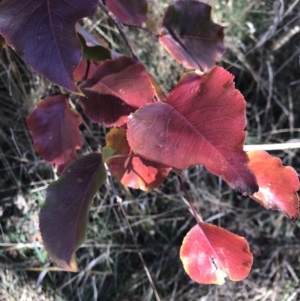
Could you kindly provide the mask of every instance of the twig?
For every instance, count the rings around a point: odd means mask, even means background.
[[[158,294],[152,278],[150,273],[143,258],[143,256],[140,250],[135,237],[132,229],[122,204],[122,199],[119,197],[117,197],[117,201],[120,205],[121,210],[125,220],[128,228],[132,237],[134,244],[144,268],[146,274],[149,282],[152,288],[155,295],[157,301],[161,301],[161,300]]]
[[[138,60],[137,56],[134,51],[128,39],[127,38],[125,33],[123,29],[123,25],[119,19],[112,13],[109,11],[102,1],[103,0],[99,0],[98,5],[105,14],[107,15],[117,28],[120,34],[127,46],[130,51],[133,58],[137,60]]]
[[[124,26],[129,27],[130,27],[143,30],[152,35],[156,37],[157,38],[161,37],[160,36],[159,34],[147,28],[140,26],[129,24],[123,23]]]
[[[288,143],[272,144],[268,144],[250,145],[244,145],[244,151],[263,150],[269,151],[276,150],[281,150],[296,149],[300,148],[300,142],[296,142],[298,143]]]
[[[197,224],[200,224],[202,222],[199,217],[190,199],[186,189],[182,180],[181,176],[177,174],[177,177],[180,183],[181,187],[183,190],[187,201],[189,205],[196,220]]]

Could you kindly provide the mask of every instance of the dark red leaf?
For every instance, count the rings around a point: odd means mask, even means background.
[[[113,158],[109,159],[107,163],[112,174],[124,185],[132,188],[139,189],[146,191],[159,187],[164,179],[166,178],[171,168],[157,168],[152,166],[146,165],[141,161],[140,157],[131,157],[127,157]],[[106,136],[106,146],[103,151],[104,153],[106,148],[109,148],[115,150],[114,155],[133,155],[126,138],[126,130],[122,128],[118,129],[113,127]]]
[[[224,278],[228,276],[231,281],[239,281],[245,279],[249,274],[253,261],[253,257],[249,249],[249,245],[245,239],[222,228],[211,224],[201,223],[195,226],[188,232],[183,241],[180,252],[180,256],[186,273],[195,281],[202,284],[222,284],[225,282]]]
[[[108,60],[101,63],[93,77],[85,82],[81,88],[86,97],[80,97],[80,103],[84,109],[84,113],[94,122],[100,124],[103,122],[106,126],[120,126],[125,124],[130,113],[136,111],[136,109],[146,104],[154,101],[155,91],[151,83],[151,81],[143,64],[131,58],[125,56],[112,60]]]
[[[174,168],[183,169],[193,165],[202,164],[211,172],[221,177],[232,187],[242,192],[255,193],[258,189],[255,178],[247,166],[248,160],[247,154],[243,151],[243,147],[246,134],[244,130],[246,123],[246,117],[245,112],[246,104],[242,95],[234,87],[233,76],[221,67],[215,67],[209,74],[202,76],[195,73],[185,74],[178,84],[168,95],[165,103],[159,102],[144,106],[130,116],[128,123],[128,132],[127,136],[129,144],[134,152],[145,158]]]
[[[297,173],[291,166],[283,166],[280,158],[270,156],[266,151],[248,151],[249,162],[248,165],[255,175],[257,179],[257,182],[260,190],[250,197],[258,202],[267,209],[278,209],[294,221],[296,221],[299,217],[299,198],[297,192],[300,188],[300,185]]]
[[[147,1],[145,0],[106,0],[106,4],[108,8],[121,22],[133,25],[140,25],[147,20]]]
[[[88,79],[92,78],[96,71],[99,65],[96,63],[91,62],[88,67],[88,63],[86,60],[82,59],[79,64],[76,68],[73,73],[74,79],[77,82],[79,82],[83,80],[86,74],[87,70],[87,68],[89,68],[88,70],[87,79]]]
[[[56,95],[40,100],[31,114],[27,118],[27,124],[34,142],[34,148],[39,155],[48,162],[56,164],[58,172],[59,174],[70,163],[77,158],[76,150],[82,147],[82,137],[78,127],[82,122],[81,116],[75,111],[68,106],[68,99],[66,95]]]
[[[59,267],[69,271],[77,271],[77,266],[75,258],[75,253],[79,246],[84,242],[87,229],[89,207],[96,193],[100,187],[105,181],[106,177],[106,173],[101,154],[93,153],[85,157],[77,160],[70,164],[64,171],[59,179],[49,185],[44,206],[41,211],[39,216],[40,224],[40,230],[42,235],[43,243],[52,260],[56,262]]]
[[[209,71],[215,64],[215,61],[221,57],[225,51],[225,47],[223,43],[224,34],[223,31],[223,27],[211,21],[211,7],[207,4],[192,0],[190,1],[174,1],[174,3],[168,7],[162,22],[160,36],[160,42],[177,61],[187,68],[198,69],[205,72]]]
[[[7,44],[11,46],[23,59],[28,64],[38,73],[46,77],[55,83],[71,91],[78,93],[79,91],[73,81],[73,71],[80,61],[82,54],[82,49],[75,30],[75,23],[84,17],[93,15],[97,8],[97,0],[86,0],[88,1],[74,0],[69,2],[58,0],[33,0],[29,1],[11,0],[3,0],[0,3],[0,33],[5,37]]]

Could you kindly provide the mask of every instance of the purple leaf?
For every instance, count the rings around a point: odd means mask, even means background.
[[[77,267],[75,259],[75,253],[79,246],[84,242],[87,230],[88,216],[88,211],[93,198],[100,187],[104,182],[106,178],[106,173],[101,154],[97,153],[96,152],[77,160],[70,164],[63,172],[59,180],[51,183],[47,189],[47,194],[45,204],[40,213],[40,229],[45,248],[51,257],[61,268],[71,271],[77,271]]]
[[[27,63],[38,73],[46,77],[55,83],[73,92],[80,92],[73,82],[73,72],[75,68],[79,63],[82,55],[82,48],[75,30],[75,25],[77,21],[87,16],[91,16],[96,12],[97,6],[97,0],[88,0],[84,1],[78,0],[67,1],[55,0],[32,0],[28,1],[12,0],[3,0],[0,4],[0,32],[4,37],[8,45],[12,47],[23,59]]]

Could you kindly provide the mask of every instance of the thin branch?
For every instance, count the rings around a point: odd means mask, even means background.
[[[152,288],[155,295],[157,301],[161,301],[154,284],[153,280],[149,271],[143,258],[143,256],[140,250],[135,237],[133,231],[129,222],[127,216],[123,207],[122,200],[120,197],[117,197],[117,201],[120,205],[121,210],[125,220],[128,228],[132,237],[134,244],[144,268],[146,274],[149,282]]]
[[[244,145],[244,151],[263,150],[268,151],[277,150],[281,150],[296,149],[300,148],[300,142],[296,142],[298,143],[287,143],[273,144],[269,144],[251,145]]]
[[[123,23],[124,26],[129,27],[130,27],[143,30],[149,34],[150,34],[156,37],[157,38],[161,37],[160,36],[159,34],[147,28],[140,26],[129,24]]]
[[[200,224],[202,222],[199,217],[190,199],[187,191],[182,180],[181,176],[177,174],[177,177],[180,183],[182,189],[183,189],[186,199],[187,200],[189,205],[196,220],[197,224]]]
[[[133,58],[137,60],[138,60],[137,56],[130,43],[124,31],[124,29],[123,25],[119,19],[112,13],[111,13],[101,0],[99,0],[98,5],[100,8],[109,18],[114,24],[117,28],[120,34],[127,46],[130,51]]]

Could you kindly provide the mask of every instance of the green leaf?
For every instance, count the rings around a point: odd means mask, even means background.
[[[87,229],[89,207],[96,193],[100,187],[105,181],[106,177],[106,173],[101,154],[97,153],[92,154],[77,160],[70,164],[63,172],[59,180],[51,183],[47,189],[47,194],[45,204],[39,216],[40,220],[40,228],[45,248],[53,260],[60,267],[69,271],[78,271],[75,257],[75,253],[79,246],[84,242]]]

